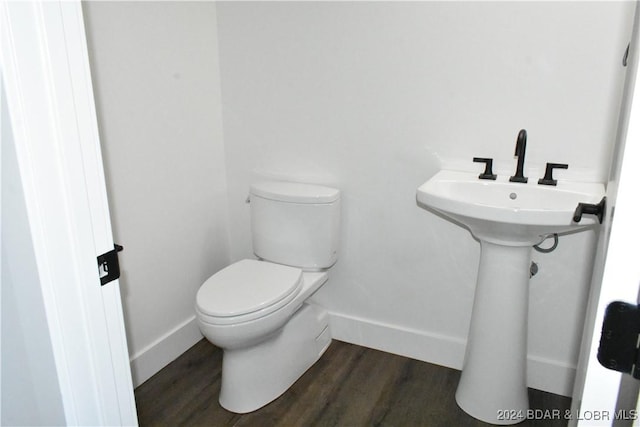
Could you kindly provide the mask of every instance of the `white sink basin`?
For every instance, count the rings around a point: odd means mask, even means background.
[[[510,245],[528,245],[540,243],[546,235],[577,230],[596,224],[598,220],[594,215],[584,215],[579,223],[573,222],[573,215],[579,203],[598,204],[604,195],[604,185],[599,183],[558,182],[557,186],[538,185],[536,180],[532,179],[526,184],[509,182],[507,176],[500,176],[495,180],[479,180],[477,173],[442,170],[417,189],[417,202],[422,207],[435,210],[452,219],[468,227],[475,236],[482,240]]]

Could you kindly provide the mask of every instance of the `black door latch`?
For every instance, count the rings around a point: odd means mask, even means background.
[[[638,305],[615,301],[608,305],[605,312],[597,358],[601,365],[609,369],[630,374],[636,379],[640,379],[640,355],[638,338],[640,334],[640,309]]]
[[[117,253],[123,250],[123,246],[114,243],[114,249],[97,257],[101,285],[103,285],[119,278],[120,276],[120,271],[118,257]]]

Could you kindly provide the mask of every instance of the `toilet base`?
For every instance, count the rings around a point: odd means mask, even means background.
[[[222,383],[219,401],[224,408],[234,413],[247,413],[258,409],[274,400],[283,393],[315,363],[329,346],[331,339],[328,322],[328,313],[324,309],[311,304],[305,303],[281,329],[268,339],[250,347],[223,351]]]

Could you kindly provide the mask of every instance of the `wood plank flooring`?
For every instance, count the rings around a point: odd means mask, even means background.
[[[488,425],[465,414],[455,403],[454,395],[460,374],[458,371],[334,340],[320,360],[277,400],[252,413],[240,415],[226,411],[218,403],[221,373],[222,352],[204,339],[135,390],[140,426],[281,426],[285,427],[310,426],[423,426],[434,427],[467,426],[472,427]],[[561,415],[570,408],[570,398],[529,389],[531,409],[558,410]],[[562,419],[529,419],[518,426],[566,426],[566,420]]]

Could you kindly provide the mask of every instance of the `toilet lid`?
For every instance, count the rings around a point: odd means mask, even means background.
[[[212,276],[201,286],[196,297],[198,309],[207,315],[217,317],[227,317],[243,315],[277,305],[299,288],[302,282],[302,271],[297,268],[257,260],[245,259],[227,267]]]

